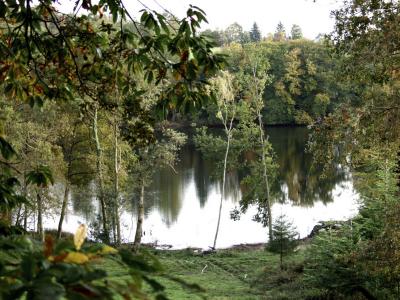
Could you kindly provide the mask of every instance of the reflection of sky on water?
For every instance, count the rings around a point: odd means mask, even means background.
[[[201,208],[197,198],[194,180],[185,188],[184,200],[177,221],[169,226],[165,225],[165,218],[160,210],[153,208],[146,218],[144,224],[144,233],[143,242],[173,245],[176,248],[196,247],[207,248],[212,244],[217,221],[220,195],[216,189],[211,190],[206,204]],[[357,210],[356,194],[352,190],[351,182],[347,182],[344,186],[337,185],[332,193],[335,200],[327,204],[320,202],[315,202],[313,207],[294,206],[290,204],[273,204],[273,215],[277,216],[283,213],[293,222],[302,237],[307,236],[316,223],[321,220],[343,220],[356,214]],[[257,209],[252,208],[238,221],[230,220],[230,212],[238,204],[230,198],[223,203],[220,231],[217,246],[222,248],[241,243],[254,243],[267,241],[267,229],[260,224],[251,220]],[[121,220],[123,224],[122,228],[125,241],[132,241],[135,233],[136,218],[128,213],[123,213]],[[69,213],[64,226],[65,230],[74,232],[79,223],[86,222],[83,218]],[[48,220],[47,227],[56,227],[56,220]]]
[[[210,192],[206,205],[201,209],[196,196],[194,181],[186,188],[184,197],[185,199],[177,221],[169,227],[164,226],[159,210],[155,209],[147,216],[144,227],[145,232],[144,242],[156,242],[160,244],[170,244],[176,248],[195,247],[206,248],[212,244],[217,221],[220,195],[215,189]],[[315,202],[313,207],[294,206],[289,204],[273,204],[273,215],[277,216],[283,213],[293,222],[302,237],[307,236],[318,221],[323,220],[343,220],[356,214],[357,210],[356,195],[353,193],[351,183],[346,183],[344,187],[337,185],[332,192],[335,201],[325,204],[319,201]],[[267,229],[260,224],[251,220],[257,209],[252,208],[238,221],[230,220],[230,212],[238,204],[230,198],[224,202],[219,236],[217,246],[221,248],[228,247],[235,244],[265,242],[267,238]],[[134,230],[132,230],[131,240],[134,235]]]
[[[154,242],[173,245],[175,248],[198,247],[206,248],[212,244],[217,222],[221,187],[219,182],[213,176],[214,162],[206,161],[189,145],[181,153],[180,162],[176,167],[177,174],[169,170],[163,170],[154,176],[154,182],[146,192],[145,203],[144,242]],[[273,206],[273,216],[284,214],[293,222],[302,237],[306,236],[319,220],[342,220],[354,215],[357,210],[357,196],[352,187],[351,175],[344,168],[339,168],[325,179],[319,179],[319,170],[311,169],[312,157],[303,150],[307,140],[307,132],[305,128],[269,128],[268,132],[276,154],[276,159],[280,167],[278,182],[271,188],[277,202]],[[226,199],[224,201],[217,247],[228,247],[235,244],[263,242],[267,240],[267,229],[252,220],[257,208],[252,207],[239,221],[230,220],[230,212],[236,207],[241,196],[240,179],[237,172],[230,172],[227,177]],[[94,197],[89,188],[79,196],[74,196],[73,203],[69,206],[64,229],[73,232],[80,222],[87,223],[93,222],[99,206],[86,200]],[[136,224],[135,207],[127,207],[121,217],[124,241],[133,241]],[[50,218],[46,220],[46,228],[56,228],[58,220]]]

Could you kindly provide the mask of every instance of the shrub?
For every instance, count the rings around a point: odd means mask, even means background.
[[[137,255],[128,250],[118,250],[103,244],[91,244],[83,245],[86,234],[86,229],[82,224],[72,240],[55,243],[51,236],[47,236],[44,243],[38,242],[26,236],[0,237],[0,299],[112,299],[116,296],[120,296],[124,299],[148,299],[142,289],[143,283],[146,282],[152,289],[158,299],[166,299],[163,293],[164,287],[151,277],[161,270],[160,263],[148,254]],[[110,278],[108,273],[104,266],[105,260],[111,260],[117,263],[121,269],[127,271],[124,280]]]

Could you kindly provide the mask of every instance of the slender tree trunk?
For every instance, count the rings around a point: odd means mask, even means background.
[[[115,196],[114,203],[114,212],[116,227],[116,243],[118,246],[121,242],[121,231],[120,227],[119,208],[119,177],[118,179],[119,172],[118,151],[118,130],[117,121],[115,118],[114,127],[114,180],[114,192]]]
[[[18,207],[18,209],[15,222],[15,226],[19,226],[20,225],[21,213],[22,209],[22,205],[21,203]]]
[[[115,210],[115,203],[111,203],[110,205],[111,213],[111,217],[110,215],[111,221],[111,225],[112,227],[110,233],[112,236],[112,241],[115,246],[117,243],[116,225]]]
[[[280,234],[280,269],[283,270],[283,236],[284,235]]]
[[[266,158],[265,147],[266,145],[264,137],[264,131],[261,113],[261,111],[258,111],[259,128],[260,134],[260,142],[262,149],[262,155],[263,171],[263,175],[266,187],[266,202],[268,217],[269,242],[270,240],[271,242],[273,238],[272,223],[272,214],[271,210],[270,193],[269,183],[267,169]]]
[[[220,201],[219,211],[217,225],[216,231],[213,244],[213,249],[216,249],[216,244],[218,236],[220,225],[220,221],[221,217],[223,200],[225,196],[226,174],[227,164],[227,163],[230,145],[231,135],[231,130],[227,131],[227,143],[224,160],[223,178],[222,185],[222,189]]]
[[[24,204],[24,208],[23,221],[24,221],[23,225],[25,232],[27,231],[27,227],[28,211],[27,204]],[[25,171],[23,175],[24,180],[23,191],[23,195],[25,198],[26,200],[27,196],[27,185],[26,178],[26,174]],[[27,141],[26,141],[24,146],[25,150],[24,150],[26,153],[27,149]],[[24,159],[24,170],[26,170],[26,163]]]
[[[115,209],[115,202],[113,201],[110,203],[109,204],[110,213],[109,217],[111,220],[111,224],[110,233],[112,240],[112,241],[114,245],[117,244],[116,229]]]
[[[99,139],[97,122],[98,118],[98,113],[97,108],[95,108],[93,120],[93,131],[96,148],[97,164],[98,185],[99,191],[99,198],[101,206],[102,217],[103,229],[105,237],[107,243],[109,240],[109,232],[108,227],[107,212],[105,198],[104,189],[103,174],[102,155],[102,151]]]
[[[137,208],[138,208],[138,215],[137,224],[134,242],[133,247],[136,252],[139,249],[141,242],[143,228],[144,214],[144,198],[145,190],[144,181],[142,181],[140,197]]]
[[[67,206],[68,202],[69,194],[70,189],[69,182],[66,182],[65,187],[64,196],[63,200],[62,205],[59,222],[58,226],[57,237],[59,239],[61,238],[62,232],[63,221],[64,219]]]
[[[42,211],[43,213],[42,206],[42,199],[40,195],[40,191],[37,191],[37,204],[38,214],[37,225],[38,233],[40,237],[41,240],[44,241],[43,221],[42,216]]]
[[[23,216],[24,220],[23,227],[26,232],[27,230],[27,219],[28,217],[27,206],[28,205],[24,204],[24,212]]]

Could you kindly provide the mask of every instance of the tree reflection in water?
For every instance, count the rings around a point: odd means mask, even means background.
[[[349,179],[349,175],[347,171],[339,166],[324,178],[320,177],[322,170],[312,165],[312,154],[306,152],[306,146],[308,137],[307,128],[303,127],[272,127],[268,129],[268,134],[276,155],[276,159],[279,166],[278,180],[272,188],[275,202],[289,202],[295,205],[310,207],[317,201],[321,201],[325,204],[333,201],[332,191],[336,185]],[[204,207],[212,190],[220,191],[221,182],[215,175],[215,161],[209,161],[204,159],[194,146],[189,144],[182,148],[179,162],[175,168],[176,173],[170,169],[164,169],[154,176],[154,182],[149,188],[149,193],[147,193],[146,209],[147,213],[152,209],[157,209],[162,216],[164,223],[168,226],[177,221],[181,209],[185,200],[185,191],[190,185],[194,184],[200,208]],[[226,199],[238,203],[244,188],[240,186],[241,177],[239,173],[230,171],[227,178]]]
[[[312,154],[306,152],[306,147],[308,138],[307,127],[276,127],[268,130],[269,136],[276,155],[277,162],[279,166],[278,182],[273,188],[274,192],[281,195],[281,201],[289,201],[294,205],[298,205],[312,207],[315,201],[321,201],[325,204],[333,201],[332,191],[336,185],[348,180],[348,172],[343,168],[337,165],[334,172],[330,172],[321,179],[322,169],[318,166],[313,166]]]

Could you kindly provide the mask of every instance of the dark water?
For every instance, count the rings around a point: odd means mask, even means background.
[[[220,182],[214,174],[215,162],[205,160],[193,145],[188,144],[181,150],[179,163],[175,166],[176,173],[169,169],[163,170],[154,176],[153,184],[146,192],[145,211],[146,215],[144,227],[145,233],[143,238],[145,242],[156,242],[160,244],[170,244],[177,248],[192,246],[205,248],[212,244],[217,221],[220,195]],[[305,149],[308,136],[307,129],[303,127],[275,127],[266,129],[276,155],[276,160],[279,165],[279,174],[277,182],[271,187],[274,197],[273,216],[284,214],[295,224],[301,237],[307,235],[318,221],[332,219],[343,219],[357,213],[357,196],[353,189],[351,175],[346,169],[337,166],[336,170],[324,179],[320,178],[319,168],[312,168],[312,156]],[[226,247],[240,243],[263,242],[267,240],[267,229],[252,220],[257,209],[252,208],[238,221],[233,221],[230,217],[230,212],[237,206],[242,194],[239,173],[232,172],[227,175],[227,187],[217,247]],[[94,220],[97,204],[82,198],[90,199],[90,192],[86,195],[81,192],[72,196],[72,204],[65,228],[73,231],[79,221],[87,223]],[[134,205],[132,209],[127,207],[121,217],[124,240],[131,241],[134,236],[136,220]],[[133,203],[136,196],[132,195]]]

